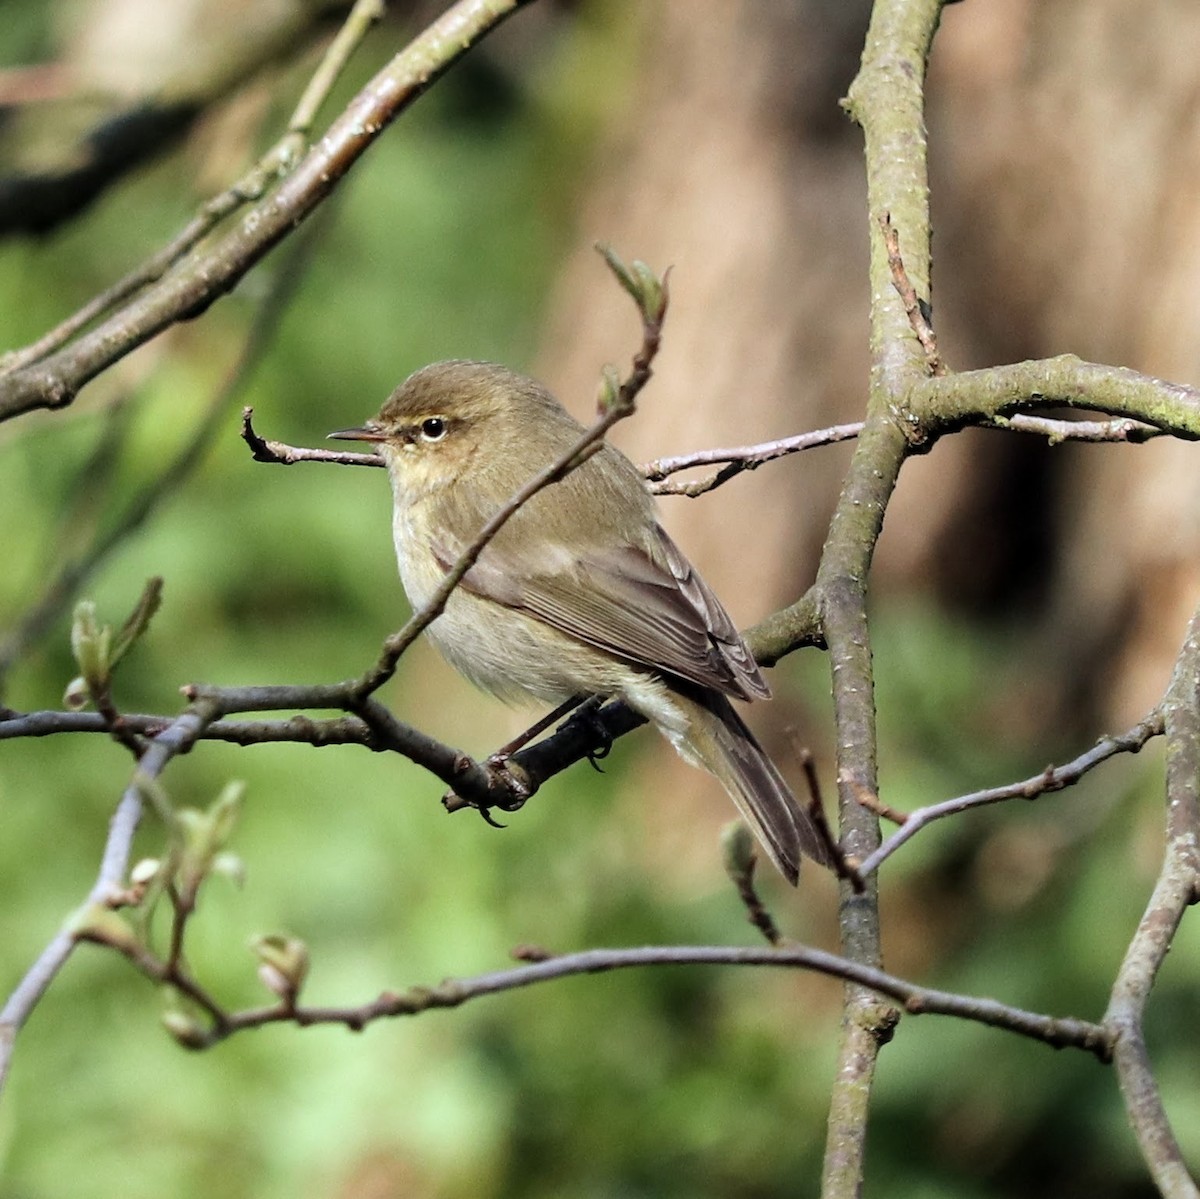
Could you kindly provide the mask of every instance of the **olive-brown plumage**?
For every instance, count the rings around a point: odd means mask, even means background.
[[[584,692],[619,696],[658,726],[685,759],[710,771],[721,781],[783,874],[795,883],[801,852],[824,863],[828,856],[809,819],[728,700],[767,698],[770,692],[748,648],[720,603],[657,521],[652,498],[635,466],[606,443],[591,459],[521,507],[486,546],[428,632],[447,660],[477,685],[508,700],[528,696],[554,704]],[[578,440],[584,428],[536,381],[489,362],[449,361],[422,368],[402,383],[372,422],[330,436],[375,442],[387,464],[394,494],[393,534],[402,581],[413,607],[422,606],[487,520],[537,472],[558,458]]]

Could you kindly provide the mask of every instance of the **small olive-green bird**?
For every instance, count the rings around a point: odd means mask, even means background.
[[[716,596],[657,522],[653,500],[634,464],[606,442],[592,458],[521,507],[484,549],[427,632],[442,654],[472,682],[506,700],[529,696],[552,705],[584,693],[618,697],[657,726],[685,760],[709,771],[722,783],[780,871],[794,885],[803,853],[825,864],[829,853],[779,772],[728,701],[769,698],[770,692],[751,653]],[[488,519],[539,471],[568,451],[585,430],[546,389],[532,379],[492,363],[454,360],[428,365],[403,381],[373,421],[329,436],[375,443],[388,468],[394,496],[393,538],[403,585],[414,608],[421,608]]]

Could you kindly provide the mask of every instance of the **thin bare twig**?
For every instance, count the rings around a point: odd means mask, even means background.
[[[1124,443],[1139,444],[1167,434],[1167,430],[1130,418],[1120,417],[1104,420],[1063,420],[1018,413],[1010,417],[994,416],[982,427],[1013,430],[1047,437],[1051,445],[1067,441],[1077,441],[1099,443]]]
[[[343,744],[371,745],[370,729],[356,715],[322,720],[299,715],[286,720],[276,721],[265,720],[251,721],[215,720],[205,728],[199,739],[243,745],[285,742],[314,745]],[[108,730],[99,713],[52,710],[26,713],[0,708],[0,740],[58,735],[65,733],[102,733]],[[170,725],[173,718],[159,714],[138,714],[122,713],[122,721],[130,731],[153,737]]]
[[[721,837],[725,870],[734,885],[749,922],[771,946],[784,945],[784,938],[773,916],[763,903],[755,887],[754,876],[759,855],[752,834],[742,821],[738,820],[727,826]]]
[[[832,869],[838,878],[849,883],[856,893],[862,893],[865,888],[864,882],[853,865],[849,863],[829,824],[825,809],[819,777],[812,752],[798,740],[793,731],[789,729],[789,737],[792,742],[793,751],[803,771],[809,796],[808,813],[818,837],[825,847]]]
[[[890,213],[884,212],[879,216],[878,221],[883,236],[893,284],[903,303],[905,312],[924,353],[929,374],[936,376],[943,375],[948,371],[938,352],[936,336],[928,315],[928,304],[921,301],[907,273],[900,250],[899,233],[892,222]]]
[[[386,464],[382,458],[373,452],[367,453],[292,446],[282,442],[262,438],[254,429],[252,424],[253,408],[247,405],[242,412],[241,436],[249,448],[255,461],[271,464],[290,465],[307,461],[316,461],[344,465],[385,468]]]
[[[1020,781],[963,795],[918,809],[904,815],[901,825],[857,868],[862,876],[870,875],[906,842],[924,828],[939,819],[978,807],[1014,799],[1031,800],[1075,785],[1092,769],[1118,754],[1139,752],[1149,740],[1164,733],[1162,709],[1156,709],[1125,733],[1102,738],[1093,747],[1066,764],[1048,767],[1038,774]]]
[[[862,422],[853,422],[750,446],[710,450],[658,459],[642,466],[642,472],[650,483],[650,491],[660,495],[682,495],[694,498],[716,488],[742,472],[756,469],[763,464],[794,453],[855,438],[862,431]],[[668,482],[668,476],[694,467],[724,463],[721,469],[699,480],[684,483]]]
[[[169,978],[165,963],[143,952],[130,953],[125,945],[114,945],[155,982],[170,981],[205,997],[201,1004],[213,1019],[212,1028],[189,1039],[189,1048],[207,1048],[242,1030],[288,1021],[303,1026],[337,1023],[357,1031],[380,1019],[415,1015],[434,1009],[454,1007],[478,998],[572,976],[665,965],[729,965],[803,969],[853,982],[900,1002],[909,1013],[951,1015],[1022,1035],[1054,1046],[1079,1048],[1106,1062],[1112,1049],[1103,1027],[1070,1017],[1058,1018],[1024,1010],[992,1000],[922,987],[899,977],[814,948],[788,943],[774,948],[678,945],[589,950],[554,957],[539,951],[527,956],[537,959],[513,968],[462,979],[449,979],[433,986],[415,986],[401,992],[386,992],[367,1004],[345,1007],[317,1007],[277,1004],[230,1013],[222,1009],[182,970],[177,978]],[[102,933],[90,939],[104,941]]]
[[[710,492],[744,472],[795,453],[856,438],[862,432],[863,422],[850,422],[752,445],[711,449],[655,459],[640,466],[652,494],[693,498]],[[1097,421],[1053,419],[1018,413],[1012,416],[991,416],[980,421],[981,428],[1021,432],[1048,438],[1052,444],[1070,441],[1101,443],[1140,443],[1166,434],[1165,430],[1126,417]],[[251,424],[252,408],[243,409],[242,436],[257,461],[284,465],[312,462],[381,468],[386,464],[375,454],[302,447],[260,437]],[[671,481],[668,476],[704,465],[718,465],[722,468],[696,480],[683,482]]]

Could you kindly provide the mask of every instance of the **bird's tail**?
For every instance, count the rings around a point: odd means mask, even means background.
[[[686,695],[672,687],[672,700],[686,719],[686,728],[677,730],[659,726],[684,759],[709,771],[721,782],[775,865],[793,885],[797,884],[801,854],[823,865],[830,865],[829,851],[807,811],[801,807],[780,773],[726,697],[715,691],[688,688]]]

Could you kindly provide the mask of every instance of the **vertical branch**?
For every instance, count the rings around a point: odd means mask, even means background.
[[[940,12],[940,0],[876,0],[860,69],[844,105],[864,131],[869,205],[871,314],[871,377],[867,421],[855,451],[824,548],[817,584],[823,631],[829,651],[837,735],[837,771],[842,848],[849,858],[861,860],[880,844],[878,818],[859,798],[878,791],[874,688],[866,597],[868,572],[887,506],[908,448],[904,413],[906,391],[926,374],[926,361],[893,283],[879,218],[890,211],[911,257],[906,264],[912,283],[928,304],[930,231],[923,103],[924,65]],[[857,1196],[862,1188],[868,1111],[879,1050],[889,1039],[899,1014],[894,1007],[861,987],[846,985],[838,1064],[829,1113],[822,1193],[828,1199]],[[877,968],[882,960],[876,879],[872,878],[860,894],[845,880],[841,886],[840,924],[843,953],[854,961]]]
[[[1114,1062],[1129,1121],[1156,1184],[1166,1199],[1196,1199],[1200,1192],[1190,1175],[1169,1121],[1152,1071],[1143,1031],[1143,1019],[1150,992],[1187,906],[1200,900],[1200,615],[1198,611],[1192,621],[1163,704],[1167,748],[1166,779],[1167,797],[1166,848],[1159,878],[1118,973],[1103,1024],[1113,1033]]]

